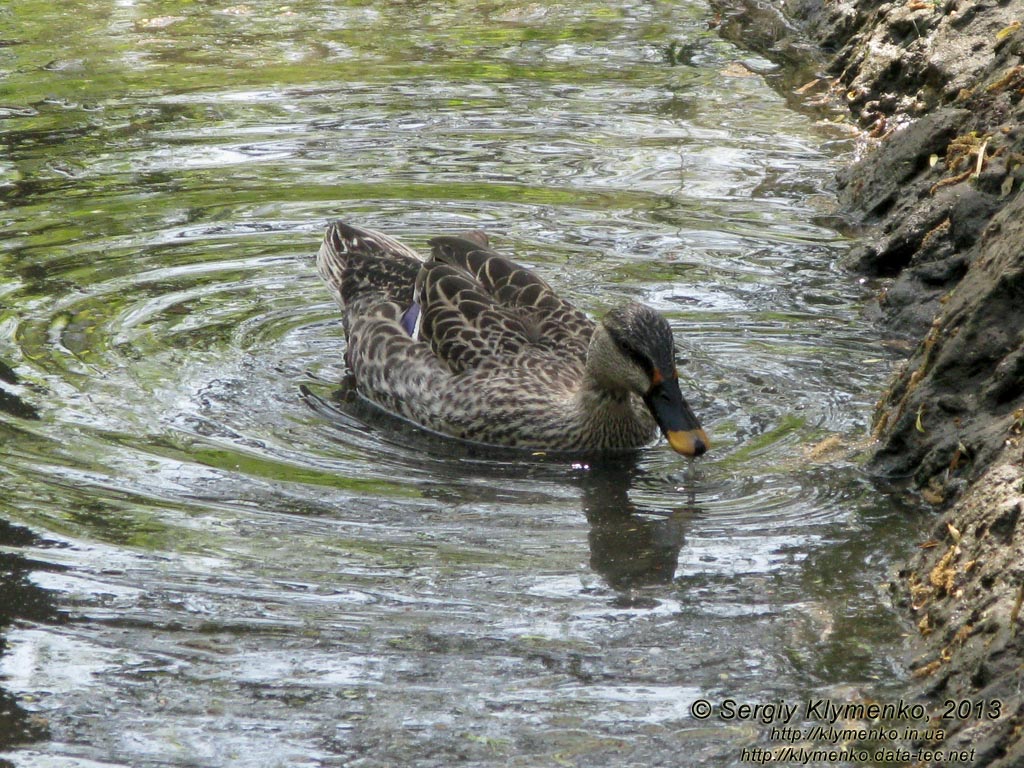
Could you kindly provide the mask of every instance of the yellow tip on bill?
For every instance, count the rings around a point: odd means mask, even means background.
[[[710,448],[710,440],[703,429],[684,431],[668,431],[666,436],[672,448],[678,453],[692,457],[700,456]]]

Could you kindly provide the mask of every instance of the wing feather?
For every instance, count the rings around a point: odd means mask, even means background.
[[[593,322],[569,302],[557,295],[547,282],[532,272],[474,240],[462,237],[439,237],[431,240],[433,260],[449,265],[468,274],[509,316],[517,316],[529,342],[537,347],[571,355],[578,360],[584,360],[594,329]]]
[[[543,279],[491,249],[485,233],[476,231],[459,236],[432,239],[432,257],[425,262],[415,250],[380,232],[340,222],[330,224],[317,258],[318,270],[342,308],[349,342],[346,356],[353,370],[363,369],[382,379],[375,384],[382,392],[400,388],[397,380],[405,378],[392,368],[402,356],[382,360],[382,353],[400,344],[406,360],[432,356],[417,363],[423,369],[460,373],[474,369],[514,367],[532,371],[556,371],[567,383],[579,375],[595,325],[585,315],[555,293]],[[552,355],[557,356],[557,365],[552,366]]]
[[[502,359],[516,354],[530,343],[530,336],[520,317],[497,303],[470,274],[445,263],[433,261],[422,266],[417,283],[416,302],[421,306],[420,338],[428,343],[454,373],[482,366],[490,360]]]

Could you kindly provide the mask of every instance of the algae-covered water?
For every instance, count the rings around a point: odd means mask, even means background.
[[[866,437],[869,410],[891,363],[860,311],[866,290],[835,266],[846,245],[829,222],[830,180],[848,144],[837,130],[793,111],[764,81],[774,66],[718,38],[705,2],[381,2],[121,0],[17,1],[0,10],[0,760],[19,766],[736,765],[744,748],[770,740],[762,722],[693,717],[692,702],[883,698],[900,682],[900,627],[881,593],[893,550],[911,534],[893,499],[871,485],[842,448]],[[436,233],[482,226],[498,248],[529,264],[591,314],[632,298],[662,310],[675,330],[685,393],[715,442],[691,479],[684,462],[661,444],[623,462],[597,463],[473,451],[372,417],[342,392],[344,343],[338,316],[311,263],[326,221],[340,216],[420,245]]]

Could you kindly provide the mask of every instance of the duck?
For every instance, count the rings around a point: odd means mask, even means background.
[[[317,270],[339,307],[346,340],[344,358],[359,395],[378,407],[430,431],[469,442],[543,452],[610,453],[638,450],[655,442],[660,431],[675,452],[693,459],[710,448],[708,435],[681,392],[672,329],[664,317],[643,303],[631,302],[613,308],[597,323],[555,292],[543,278],[492,249],[488,236],[482,230],[432,238],[428,258],[385,233],[340,221],[329,224],[316,259]]]

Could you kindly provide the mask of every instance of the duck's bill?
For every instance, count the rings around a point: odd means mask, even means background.
[[[701,427],[695,430],[689,430],[667,431],[665,435],[673,449],[680,454],[692,457],[700,456],[707,451],[710,446],[710,442],[705,432]]]
[[[684,399],[679,388],[677,378],[674,376],[660,381],[652,387],[645,398],[646,403],[661,430],[674,450],[683,455],[694,457],[704,454],[710,448],[710,440],[688,404]]]

